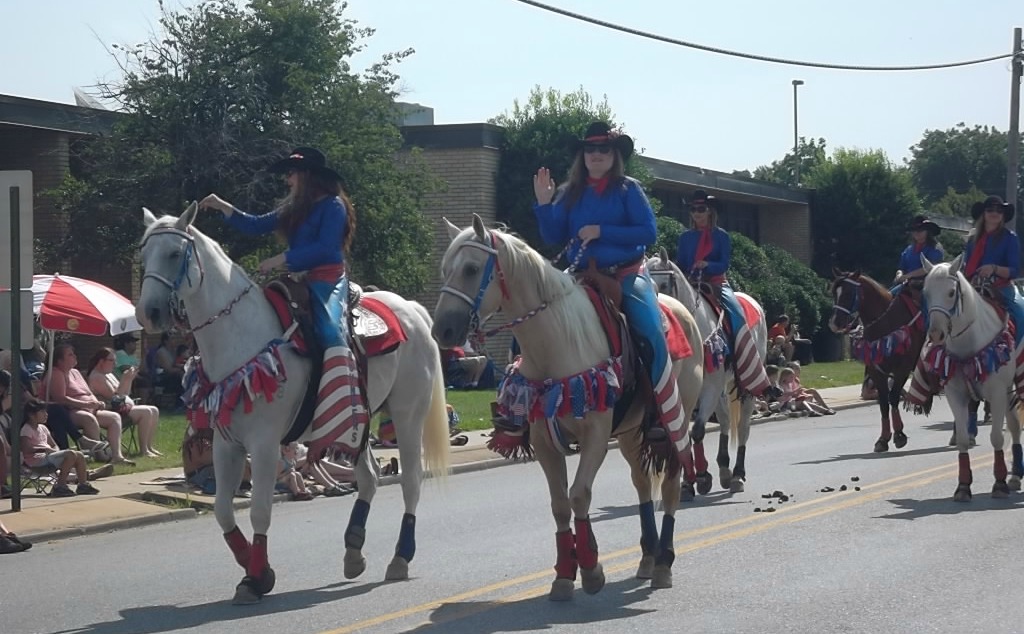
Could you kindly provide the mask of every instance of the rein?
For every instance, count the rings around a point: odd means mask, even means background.
[[[953,320],[953,316],[961,313],[963,306],[963,292],[959,277],[954,277],[954,297],[952,307],[948,309],[942,306],[935,305],[929,308],[929,317],[933,312],[943,315],[947,318],[947,335],[952,338],[956,338],[964,334],[972,324],[969,321],[957,334],[951,334]]]
[[[849,309],[837,303],[834,303],[832,309],[839,312],[844,313],[848,316],[848,325],[842,332],[849,333],[855,326],[860,319],[859,310],[863,294],[862,283],[847,277],[840,279],[841,283],[848,284],[854,287],[854,301]]]

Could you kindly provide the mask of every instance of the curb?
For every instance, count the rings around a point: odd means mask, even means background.
[[[26,533],[25,538],[35,542],[53,542],[80,536],[88,535],[167,522],[193,518],[199,516],[195,509],[190,508],[166,511],[166,513],[104,522],[86,526],[81,526],[35,533]]]

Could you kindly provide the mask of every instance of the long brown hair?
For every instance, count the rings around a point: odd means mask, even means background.
[[[564,208],[568,211],[572,209],[580,199],[587,185],[588,171],[586,167],[582,149],[577,153],[570,169],[567,181],[559,189],[556,196],[556,200],[565,200]],[[613,148],[614,159],[611,167],[606,175],[608,179],[608,185],[605,190],[606,194],[618,188],[625,179],[624,164],[621,153],[617,149]]]
[[[280,204],[277,231],[286,240],[305,222],[315,204],[325,196],[340,198],[346,209],[347,229],[342,247],[344,252],[348,253],[356,228],[356,210],[339,182],[324,174],[305,170],[298,170],[296,186]]]
[[[88,377],[91,373],[99,364],[99,363],[108,358],[112,358],[116,356],[114,351],[110,348],[106,347],[102,347],[95,352],[91,358],[87,366],[87,370],[84,376]]]

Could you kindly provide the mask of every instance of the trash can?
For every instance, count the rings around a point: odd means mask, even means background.
[[[841,336],[826,328],[822,328],[812,337],[814,358],[821,362],[833,362],[842,360],[842,340]]]

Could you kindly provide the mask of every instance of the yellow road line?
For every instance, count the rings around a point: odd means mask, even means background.
[[[751,535],[782,525],[787,525],[867,503],[900,491],[930,484],[942,479],[955,477],[957,468],[947,464],[922,470],[875,483],[861,486],[861,492],[841,491],[816,499],[780,507],[773,513],[763,513],[676,534],[674,540],[685,544],[675,547],[677,556]],[[424,612],[500,590],[547,578],[552,574],[550,569],[502,581],[462,593],[360,621],[344,627],[325,631],[320,634],[347,634]],[[519,593],[473,607],[444,619],[447,622],[476,614],[500,605],[541,596],[549,590],[548,584],[527,589]],[[608,566],[609,561],[641,552],[638,546],[608,553],[601,553],[606,575],[631,569],[637,565],[636,560]],[[972,469],[984,468],[992,464],[991,458],[972,461]],[[691,540],[709,533],[718,533],[710,538],[695,541]],[[723,530],[748,524],[754,525],[723,533]],[[888,486],[912,478],[910,483]],[[442,622],[430,622],[435,626]],[[927,474],[936,474],[923,479]],[[810,508],[805,512],[797,511]]]

